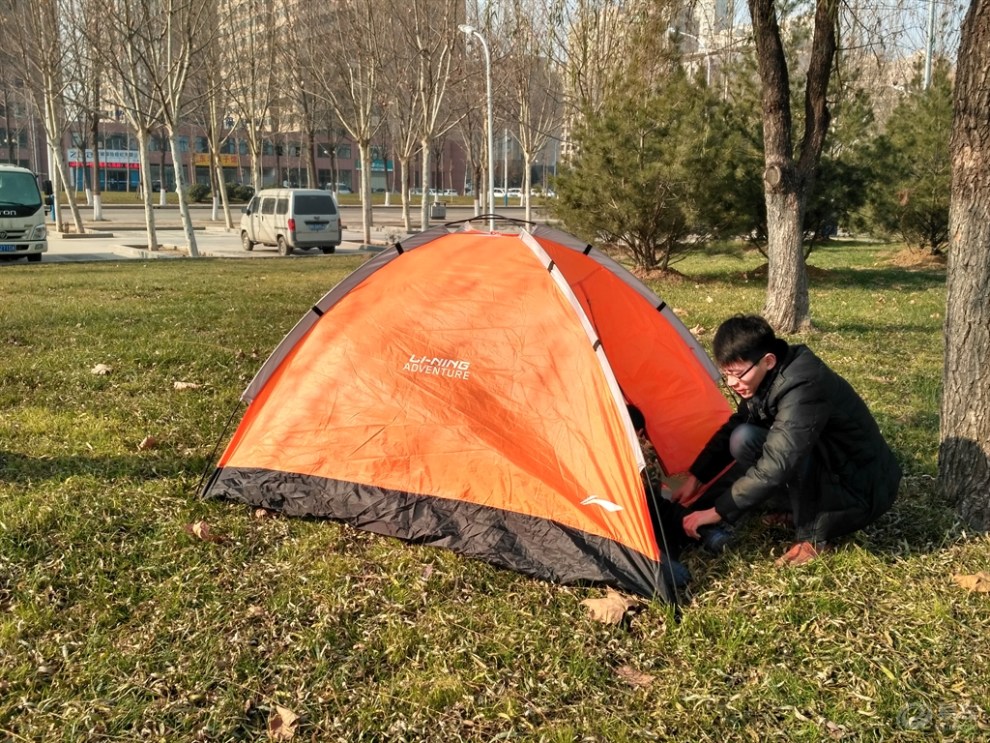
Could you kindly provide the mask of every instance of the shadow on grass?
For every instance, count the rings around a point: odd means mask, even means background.
[[[808,264],[809,287],[822,287],[827,286],[877,290],[917,291],[944,287],[946,279],[945,270],[924,267],[916,268],[906,268],[893,265],[872,268],[824,267]],[[728,284],[747,283],[767,280],[767,263],[762,263],[756,267],[744,270],[729,268],[721,270],[684,274],[691,280],[701,282],[723,282]],[[724,255],[742,255],[731,250],[725,250]]]
[[[127,456],[109,457],[63,456],[29,456],[18,452],[0,451],[0,480],[23,485],[48,481],[62,482],[70,477],[90,476],[105,479],[131,479],[136,481],[165,479],[179,477],[200,477],[207,466],[206,459],[201,456],[186,458],[164,453],[150,455],[146,452]]]
[[[903,479],[897,498],[889,511],[867,527],[838,541],[836,547],[840,550],[851,543],[885,563],[893,564],[897,561],[939,552],[959,541],[964,533],[961,523],[951,506],[942,495],[934,477],[924,475]],[[698,546],[686,550],[682,558],[693,574],[691,589],[693,594],[705,593],[711,582],[724,576],[732,560],[754,565],[771,563],[794,543],[794,529],[784,526],[764,526],[755,518],[748,518],[736,527],[735,541],[726,554],[716,557]]]
[[[845,267],[827,268],[817,268],[809,278],[812,285],[833,284],[861,288],[881,288],[918,291],[927,289],[944,287],[946,279],[945,271],[926,268],[916,269],[908,269],[892,266],[878,268],[858,269]]]

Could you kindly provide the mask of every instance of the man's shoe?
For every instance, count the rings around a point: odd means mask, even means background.
[[[796,566],[805,564],[815,559],[826,552],[830,550],[830,546],[825,542],[805,542],[797,542],[781,557],[774,562],[777,567]]]
[[[733,534],[729,529],[714,525],[703,527],[698,529],[699,538],[702,545],[707,551],[713,554],[721,554],[729,545],[733,538]]]

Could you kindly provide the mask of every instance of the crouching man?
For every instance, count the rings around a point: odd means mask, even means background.
[[[713,341],[714,356],[728,386],[741,400],[737,411],[713,436],[690,469],[690,476],[673,494],[674,503],[690,504],[704,483],[708,483],[735,460],[736,464],[722,480],[731,484],[715,498],[713,506],[689,513],[682,519],[686,534],[699,539],[698,529],[737,521],[743,514],[776,502],[787,509],[777,517],[793,522],[797,542],[776,562],[778,566],[803,564],[817,557],[837,538],[865,527],[889,509],[897,493],[901,470],[865,403],[849,384],[803,345],[790,345],[778,338],[763,317],[738,315],[720,324]]]

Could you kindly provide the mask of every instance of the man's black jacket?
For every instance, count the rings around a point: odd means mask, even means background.
[[[691,473],[704,483],[712,479],[730,462],[729,438],[733,429],[744,422],[770,429],[762,455],[716,502],[715,507],[722,518],[731,523],[744,511],[763,501],[793,481],[810,453],[814,464],[810,483],[804,484],[818,490],[812,495],[822,502],[855,504],[867,510],[876,518],[889,508],[896,495],[901,474],[900,468],[865,403],[850,385],[803,345],[789,346],[780,340],[777,366],[770,370],[753,397],[740,403],[739,409],[715,434],[691,467]]]

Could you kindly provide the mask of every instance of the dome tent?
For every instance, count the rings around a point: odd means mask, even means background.
[[[544,579],[565,583],[603,583],[647,596],[673,597],[661,571],[661,541],[651,517],[643,454],[626,407],[630,403],[643,412],[650,437],[665,473],[683,472],[729,413],[711,360],[668,306],[623,268],[602,253],[560,231],[542,226],[516,232],[480,232],[467,225],[455,231],[442,226],[413,236],[378,254],[326,294],[283,339],[241,397],[249,406],[204,490],[206,496],[227,498],[291,515],[334,518],[369,531],[445,548]]]

